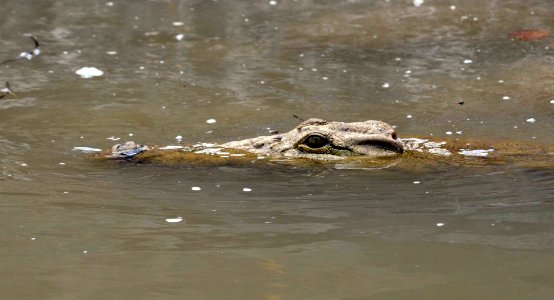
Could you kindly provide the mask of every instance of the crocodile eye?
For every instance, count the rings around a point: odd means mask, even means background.
[[[307,147],[314,149],[318,149],[324,147],[329,144],[329,140],[323,136],[317,134],[314,134],[307,136],[301,143]]]

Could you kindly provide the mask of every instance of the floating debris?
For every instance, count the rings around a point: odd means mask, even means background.
[[[158,149],[162,150],[179,150],[185,148],[182,146],[169,145],[167,146],[165,146]]]
[[[424,145],[426,148],[439,148],[446,144],[447,144],[447,143],[443,141],[444,142],[425,142]]]
[[[489,153],[496,151],[493,149],[488,149],[486,150],[482,149],[472,150],[460,149],[460,151],[458,152],[460,155],[476,157],[487,157]]]
[[[23,59],[31,60],[34,56],[38,56],[41,52],[40,49],[40,45],[37,39],[33,36],[29,36],[29,37],[33,42],[35,46],[34,50],[29,51],[21,52],[18,57],[10,59],[7,59],[1,62],[0,63],[1,64],[9,63]]]
[[[101,76],[105,73],[104,72],[94,67],[83,67],[75,72],[75,73],[83,78],[87,79],[89,78]]]
[[[114,141],[117,141],[121,139],[122,138],[112,136],[107,138],[106,139]]]
[[[508,35],[512,38],[516,40],[527,41],[536,40],[545,38],[549,36],[549,32],[543,30],[531,29],[527,29],[525,30],[520,30],[509,33]]]
[[[78,146],[77,147],[73,147],[72,151],[80,151],[86,153],[93,153],[100,152],[103,150],[101,149],[88,147],[84,147]]]
[[[13,91],[9,82],[6,82],[4,87],[1,89],[0,90],[1,94],[2,93],[4,94],[0,95],[0,99],[1,99],[8,95],[13,95],[15,98],[15,93]]]
[[[178,223],[183,221],[183,218],[181,217],[178,217],[174,218],[166,218],[165,221],[169,223]]]
[[[433,148],[428,150],[429,153],[437,155],[448,156],[452,155],[452,154],[449,150],[440,148]]]

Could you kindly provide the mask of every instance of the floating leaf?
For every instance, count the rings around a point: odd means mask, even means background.
[[[549,36],[549,32],[546,31],[533,29],[528,29],[530,30],[520,30],[509,33],[509,36],[515,39],[516,40],[528,41],[541,39],[545,38]]]

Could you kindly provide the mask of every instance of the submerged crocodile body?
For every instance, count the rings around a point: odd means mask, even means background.
[[[544,161],[551,161],[554,157],[554,146],[537,146],[520,143],[499,143],[492,145],[454,141],[447,142],[443,141],[438,142],[415,138],[398,138],[394,127],[384,122],[371,120],[363,122],[354,122],[348,123],[322,120],[313,118],[306,120],[290,131],[286,133],[263,136],[220,144],[199,144],[188,146],[151,147],[130,142],[115,145],[109,150],[99,155],[104,158],[129,160],[139,162],[159,162],[163,163],[186,162],[192,163],[220,161],[224,158],[228,161],[249,159],[253,161],[268,158],[274,159],[301,158],[316,161],[342,161],[347,158],[361,161],[388,161],[406,156],[419,158],[424,157],[445,158],[454,161],[468,157],[486,157],[505,161],[524,156],[539,157]]]

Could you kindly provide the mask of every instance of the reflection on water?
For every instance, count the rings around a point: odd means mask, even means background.
[[[509,40],[508,32],[525,28],[551,29],[554,4],[547,1],[463,1],[426,1],[418,8],[409,1],[217,1],[91,1],[83,4],[66,1],[42,1],[30,4],[8,1],[9,12],[0,20],[3,46],[0,58],[12,57],[29,47],[24,33],[32,33],[41,40],[43,54],[31,60],[1,65],[1,80],[11,82],[17,96],[0,99],[0,206],[0,263],[5,268],[0,285],[7,298],[93,298],[294,299],[430,299],[459,298],[545,299],[552,294],[552,274],[554,173],[550,166],[538,168],[510,165],[453,166],[432,163],[367,170],[334,169],[323,166],[274,165],[262,167],[131,165],[90,161],[71,149],[75,146],[109,147],[118,139],[164,145],[177,143],[179,134],[185,143],[227,141],[291,129],[297,122],[291,114],[345,121],[379,119],[395,125],[403,138],[411,135],[553,144],[552,38],[526,42]],[[105,75],[85,80],[74,73],[83,67],[96,67]]]

